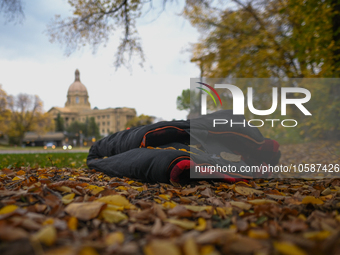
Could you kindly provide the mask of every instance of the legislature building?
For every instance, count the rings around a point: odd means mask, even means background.
[[[110,133],[114,133],[125,129],[125,126],[128,121],[136,116],[136,109],[123,107],[124,108],[113,108],[101,109],[95,108],[91,109],[88,92],[84,84],[81,83],[80,78],[80,74],[79,70],[75,70],[75,80],[69,87],[67,94],[67,100],[64,107],[52,107],[48,112],[56,119],[59,113],[64,120],[65,126],[66,129],[73,121],[85,122],[87,118],[94,117],[96,123],[97,123],[101,135],[104,136],[108,135]]]

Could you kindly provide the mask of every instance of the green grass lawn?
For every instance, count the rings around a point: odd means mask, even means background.
[[[86,158],[89,153],[48,153],[36,154],[33,153],[29,154],[0,154],[0,169],[5,168],[22,167],[20,166],[28,167],[26,166],[35,167],[50,167],[54,166],[59,168],[68,167],[77,168],[82,167],[86,167]]]

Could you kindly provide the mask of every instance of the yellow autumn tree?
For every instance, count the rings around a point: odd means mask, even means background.
[[[11,111],[8,134],[11,137],[17,138],[17,141],[21,146],[25,133],[29,131],[33,131],[38,133],[42,133],[53,130],[54,126],[53,120],[49,114],[43,111],[43,104],[40,98],[36,94],[35,96],[26,94],[19,94],[16,96],[8,96],[8,106]]]

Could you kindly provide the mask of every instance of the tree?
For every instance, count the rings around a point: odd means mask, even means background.
[[[95,137],[96,139],[100,138],[100,135],[99,128],[96,122],[95,121],[94,117],[91,117],[89,120],[88,117],[84,123],[76,121],[72,122],[67,129],[66,129],[69,134],[73,136],[81,133],[83,134],[85,138],[90,138]]]
[[[201,71],[201,76],[213,78],[276,78],[280,79],[293,78],[305,78],[338,77],[339,73],[340,55],[339,0],[315,0],[307,1],[291,0],[287,1],[273,0],[255,0],[249,1],[233,0],[234,5],[228,7],[218,8],[209,4],[205,5],[186,5],[184,16],[201,32],[201,38],[192,48],[192,61],[196,62]],[[321,82],[317,84],[308,83],[306,88],[310,90],[313,96],[313,104],[309,107],[314,109],[313,120],[302,119],[302,130],[294,129],[304,135],[306,130],[312,131],[313,136],[324,137],[332,130],[334,137],[340,137],[340,86],[333,82]],[[264,107],[271,104],[271,99],[268,95],[268,87],[258,82],[254,88],[258,96],[255,100],[257,105]],[[290,83],[279,82],[278,86],[292,86]],[[247,83],[240,87],[245,93]],[[296,114],[289,108],[291,114]],[[293,86],[299,85],[297,81]]]
[[[7,96],[6,92],[2,89],[2,85],[0,83],[0,136],[4,135],[8,130],[9,128],[10,110],[8,109]]]
[[[9,123],[10,127],[8,135],[12,137],[17,137],[19,145],[21,145],[24,137],[25,133],[29,131],[34,131],[40,133],[42,133],[53,129],[53,121],[50,115],[44,112],[42,107],[43,103],[37,95],[20,94],[16,96],[8,96],[8,106],[11,111],[11,118]]]
[[[57,118],[55,120],[55,131],[57,132],[61,132],[65,131],[64,120],[61,116],[60,113],[58,113]]]
[[[141,114],[143,115],[138,116],[138,117],[136,116],[127,122],[126,127],[127,128],[137,127],[140,126],[152,124],[154,118],[150,116]]]
[[[6,21],[10,22],[14,22],[18,21],[21,22],[24,18],[24,14],[21,0],[0,0],[0,14],[2,13],[4,16]]]
[[[224,9],[216,9],[209,5],[207,6],[188,5],[185,10],[184,15],[188,18],[192,25],[198,28],[202,35],[200,42],[195,44],[193,48],[193,59],[197,59],[197,65],[206,65],[204,76],[213,77],[226,77],[230,75],[234,77],[318,77],[326,75],[332,63],[331,51],[336,47],[332,44],[332,20],[333,10],[330,0],[322,1],[317,0],[307,1],[292,0],[288,1],[270,0],[261,1],[255,0],[246,2],[238,0],[234,0],[235,6]]]
[[[100,135],[99,128],[96,122],[95,123],[95,119],[94,117],[90,117],[90,119],[87,118],[86,120],[87,124],[87,131],[86,136],[89,137],[95,137],[96,139],[100,138]]]

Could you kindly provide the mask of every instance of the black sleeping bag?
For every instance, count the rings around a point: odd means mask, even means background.
[[[233,116],[231,110],[223,110],[211,114],[205,115],[195,119],[176,121],[164,121],[149,125],[137,127],[115,133],[104,138],[96,142],[91,146],[87,160],[87,164],[90,169],[94,169],[113,177],[126,177],[139,179],[148,182],[159,182],[168,183],[170,180],[170,174],[175,165],[184,160],[190,160],[198,165],[230,164],[235,166],[239,169],[242,165],[256,164],[253,157],[261,146],[266,142],[258,128],[240,125],[216,125],[216,128],[212,126],[213,119],[233,119],[234,122],[241,123],[245,121],[244,116]],[[219,155],[222,151],[234,154],[242,155],[242,160],[238,162],[233,162],[222,159]],[[228,173],[227,177],[246,178],[252,178],[252,174]]]

